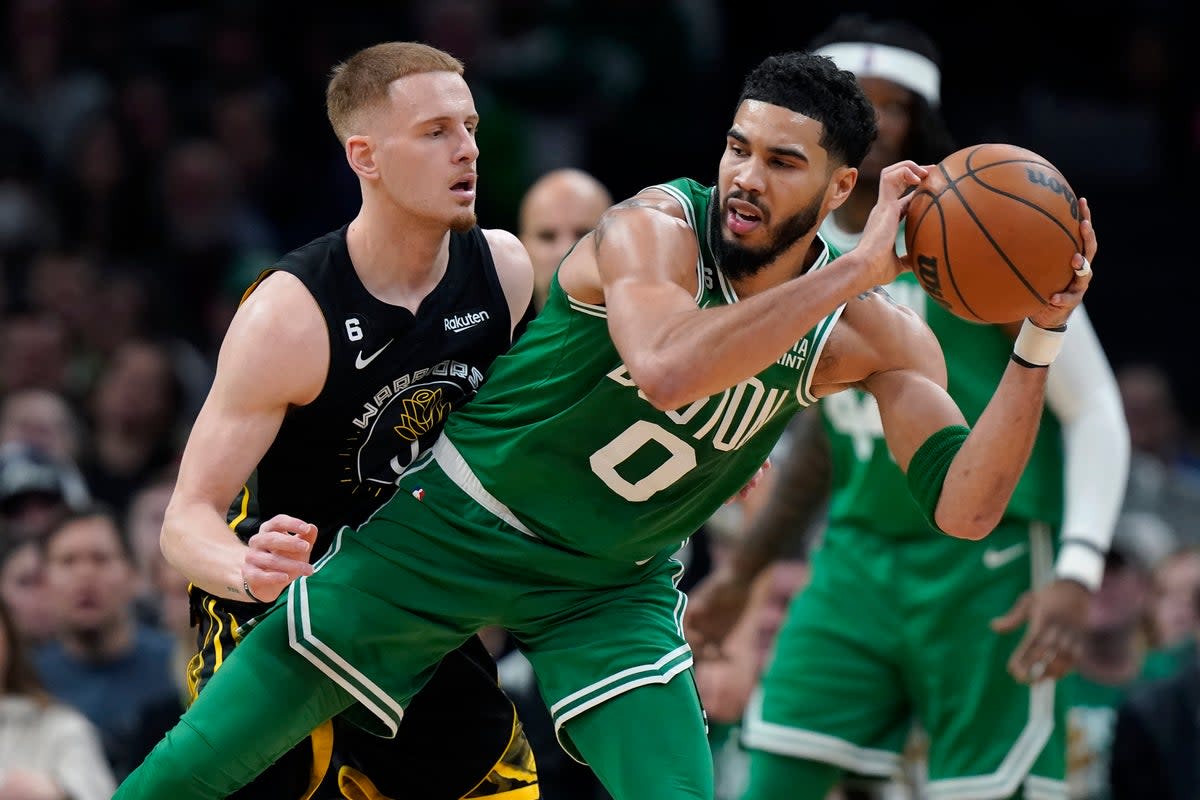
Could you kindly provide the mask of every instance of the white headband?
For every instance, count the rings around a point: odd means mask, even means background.
[[[833,43],[817,49],[816,54],[830,57],[840,69],[852,72],[858,77],[877,77],[892,81],[922,96],[933,106],[938,106],[940,99],[940,72],[936,64],[926,57],[912,51],[898,47],[880,44],[855,42],[851,43]]]

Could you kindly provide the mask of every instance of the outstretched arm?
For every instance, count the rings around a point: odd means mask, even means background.
[[[162,530],[161,546],[166,559],[194,584],[214,595],[242,601],[272,601],[293,578],[312,571],[307,558],[316,534],[315,527],[299,519],[281,516],[266,521],[248,548],[226,524],[226,510],[276,436],[289,405],[309,403],[319,393],[327,371],[329,347],[324,321],[314,299],[297,279],[286,273],[273,273],[240,305],[222,344],[213,385],[191,431]]]
[[[1009,672],[1020,681],[1061,678],[1075,666],[1081,651],[1091,592],[1099,587],[1103,575],[1104,563],[1124,494],[1130,451],[1129,436],[1116,380],[1083,307],[1074,312],[1061,354],[1047,374],[1047,405],[1061,423],[1064,442],[1064,478],[1065,510],[1055,571],[1056,580],[1023,594],[1008,613],[993,622],[993,629],[1001,633],[1027,626],[1021,640],[1008,662]]]

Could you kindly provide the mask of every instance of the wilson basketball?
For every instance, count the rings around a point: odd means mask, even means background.
[[[1082,250],[1078,199],[1065,178],[1048,160],[1029,150],[1006,144],[989,143],[970,146],[951,154],[936,166],[918,187],[907,213],[905,239],[914,272],[928,295],[951,312],[969,321],[995,323],[1018,321],[1041,310],[1051,295],[1066,288],[1073,278],[1072,256]]]

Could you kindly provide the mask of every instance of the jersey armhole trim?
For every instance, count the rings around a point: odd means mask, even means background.
[[[687,224],[693,231],[696,237],[698,252],[696,263],[697,279],[697,286],[694,298],[695,303],[699,306],[703,300],[704,284],[704,271],[702,251],[700,247],[700,228],[698,227],[695,208],[690,199],[679,189],[668,184],[656,184],[641,190],[655,189],[663,192],[674,199],[680,206],[684,213]]]
[[[797,400],[804,406],[809,406],[817,403],[819,399],[812,395],[811,384],[820,358],[833,330],[846,307],[844,303],[818,325],[813,335],[813,351],[812,356],[805,365],[797,390]]]

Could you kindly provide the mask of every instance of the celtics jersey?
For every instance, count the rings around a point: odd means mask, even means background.
[[[647,559],[693,534],[722,504],[740,490],[762,464],[796,410],[815,401],[810,387],[817,360],[843,308],[839,307],[763,371],[722,392],[668,412],[655,409],[636,386],[610,338],[605,308],[571,298],[554,280],[547,303],[512,350],[497,360],[475,399],[449,418],[445,432],[485,489],[535,535],[564,548],[605,558],[636,561]],[[736,303],[737,294],[715,260],[706,241],[706,223],[716,190],[682,178],[657,187],[679,201],[698,244],[695,303],[702,308]],[[831,256],[827,247],[811,269],[823,268]]]
[[[830,525],[842,525],[895,535],[922,534],[931,530],[910,494],[905,477],[895,463],[886,444],[877,406],[872,396],[859,390],[847,390],[822,400],[821,411],[833,450],[833,491],[830,508]],[[1012,340],[998,327],[967,322],[929,301],[912,273],[905,273],[886,288],[894,300],[913,309],[924,318],[940,342],[946,360],[949,391],[971,425],[979,418],[1001,379],[1012,349]],[[1006,511],[1006,519],[1041,521],[1056,526],[1061,523],[1063,500],[1063,458],[1060,426],[1052,414],[1044,410],[1032,455]]]

